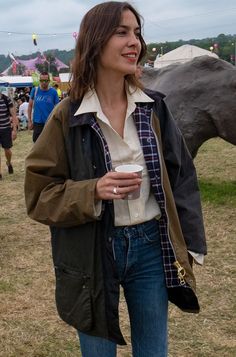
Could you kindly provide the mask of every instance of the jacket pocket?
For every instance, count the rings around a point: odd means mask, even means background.
[[[60,316],[63,320],[77,329],[83,332],[90,331],[92,324],[92,310],[91,305],[90,282],[90,277],[85,274],[81,272],[76,271],[66,267],[59,267],[55,267],[56,281],[56,299],[57,309]]]

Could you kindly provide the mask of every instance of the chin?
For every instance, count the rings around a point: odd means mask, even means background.
[[[137,68],[136,64],[134,67],[133,65],[131,69],[130,67],[129,69],[125,71],[125,75],[135,75],[135,73]]]
[[[126,76],[131,75],[135,75],[137,66],[135,65],[131,65],[133,66],[123,66],[118,68],[117,66],[116,68],[116,72],[125,77]]]

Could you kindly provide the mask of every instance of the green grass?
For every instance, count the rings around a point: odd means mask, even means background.
[[[14,285],[13,284],[13,283],[7,281],[1,280],[0,283],[0,293],[7,293],[11,292],[12,293],[16,291],[16,289]]]
[[[206,202],[211,203],[217,205],[229,205],[235,207],[236,207],[236,181],[221,181],[215,182],[212,180],[208,180],[200,179],[199,182],[202,200]]]
[[[32,132],[19,132],[13,147],[13,155],[14,175],[8,175],[2,151],[3,179],[0,183],[0,325],[0,357],[80,357],[79,342],[76,331],[59,319],[56,311],[54,291],[55,285],[55,278],[53,273],[49,231],[47,227],[29,219],[26,214],[23,189],[24,173],[24,161],[32,145]],[[171,304],[169,311],[169,357],[229,357],[236,356],[236,346],[235,301],[236,291],[235,276],[236,228],[235,224],[236,188],[235,182],[236,174],[236,147],[220,139],[212,139],[205,143],[200,149],[195,161],[201,192],[208,251],[203,268],[194,264],[194,269],[197,282],[197,289],[201,310],[200,315],[184,313]],[[123,295],[121,293],[120,316],[121,327],[129,346],[119,347],[117,357],[131,357],[129,321]]]

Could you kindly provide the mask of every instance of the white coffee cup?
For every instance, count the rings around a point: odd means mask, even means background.
[[[142,175],[143,168],[141,165],[133,164],[128,164],[126,165],[120,165],[115,168],[116,173],[117,172],[128,173],[137,173],[141,179]],[[140,192],[141,184],[136,190],[128,194],[126,198],[130,200],[132,200],[136,199],[140,197]]]

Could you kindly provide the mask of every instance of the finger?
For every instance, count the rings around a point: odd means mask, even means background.
[[[115,199],[123,199],[128,195],[125,193],[120,192],[120,188],[118,187],[114,187],[112,191],[112,197],[110,198]]]
[[[117,180],[113,180],[111,183],[112,186],[125,187],[131,188],[129,187],[139,185],[142,183],[142,179],[141,178],[137,178],[135,179],[131,179]]]
[[[98,184],[99,186],[112,191],[113,187],[128,187],[136,185],[140,185],[142,183],[142,179],[138,177],[139,178],[127,179],[112,179],[104,176],[100,179]]]
[[[132,179],[140,177],[140,175],[136,173],[128,172],[129,173],[123,172],[117,172],[111,171],[106,174],[106,175],[108,178],[117,179]]]
[[[133,186],[123,187],[119,187],[121,186],[115,187],[113,187],[111,191],[113,195],[124,195],[126,196],[127,194],[132,192],[136,190],[141,186],[139,185],[131,185]]]

